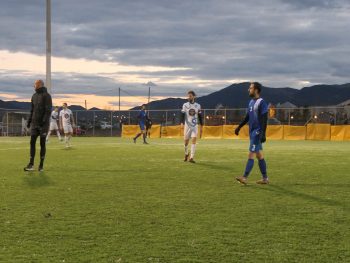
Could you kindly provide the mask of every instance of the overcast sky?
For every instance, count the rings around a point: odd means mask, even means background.
[[[57,99],[65,99],[73,103],[81,103],[85,97],[96,104],[112,105],[115,98],[110,99],[110,95],[115,95],[119,86],[130,94],[141,97],[123,97],[123,106],[130,106],[141,102],[147,94],[147,88],[144,84],[150,81],[157,85],[151,88],[153,99],[171,96],[182,96],[187,89],[194,89],[201,95],[217,90],[236,82],[259,80],[266,86],[299,88],[319,83],[340,84],[349,82],[350,70],[350,1],[344,0],[244,0],[134,0],[130,1],[108,0],[52,0],[53,92]],[[28,100],[32,91],[32,83],[35,78],[45,78],[45,0],[0,0],[0,98]]]

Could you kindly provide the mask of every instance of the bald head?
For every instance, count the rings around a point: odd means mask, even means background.
[[[34,84],[34,86],[35,90],[40,89],[38,88],[44,87],[44,81],[39,79],[40,80],[36,80]]]

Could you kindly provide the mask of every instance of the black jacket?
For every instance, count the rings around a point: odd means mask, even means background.
[[[36,128],[40,128],[46,130],[48,130],[49,126],[50,114],[51,116],[52,102],[51,95],[48,93],[46,88],[42,86],[42,88],[37,89],[35,93],[33,95],[31,101],[31,108],[30,115],[29,117],[27,126],[29,127],[30,126],[35,129]]]

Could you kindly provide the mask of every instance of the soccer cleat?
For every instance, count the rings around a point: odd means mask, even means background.
[[[38,170],[39,172],[43,172],[44,170],[43,166],[39,166]]]
[[[193,158],[190,158],[189,161],[191,163],[196,163]]]
[[[150,144],[147,142],[143,142],[143,144]]]
[[[184,162],[187,162],[189,157],[189,154],[185,154]]]
[[[238,177],[236,177],[236,180],[240,183],[246,185],[247,184],[247,180],[246,177],[242,176]]]
[[[258,181],[255,183],[264,185],[266,184],[269,184],[269,180],[267,179],[262,179]]]
[[[28,164],[24,169],[24,171],[34,171],[33,164]]]

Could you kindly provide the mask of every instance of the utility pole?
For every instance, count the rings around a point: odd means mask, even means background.
[[[119,86],[118,91],[119,103],[118,104],[119,108],[119,112],[120,114],[121,100],[121,89]]]
[[[87,105],[87,100],[85,100],[85,109],[88,110]]]
[[[151,89],[150,85],[149,87],[148,94],[148,105],[150,103]]]
[[[51,0],[46,0],[46,86],[50,94],[52,93],[51,80]]]

